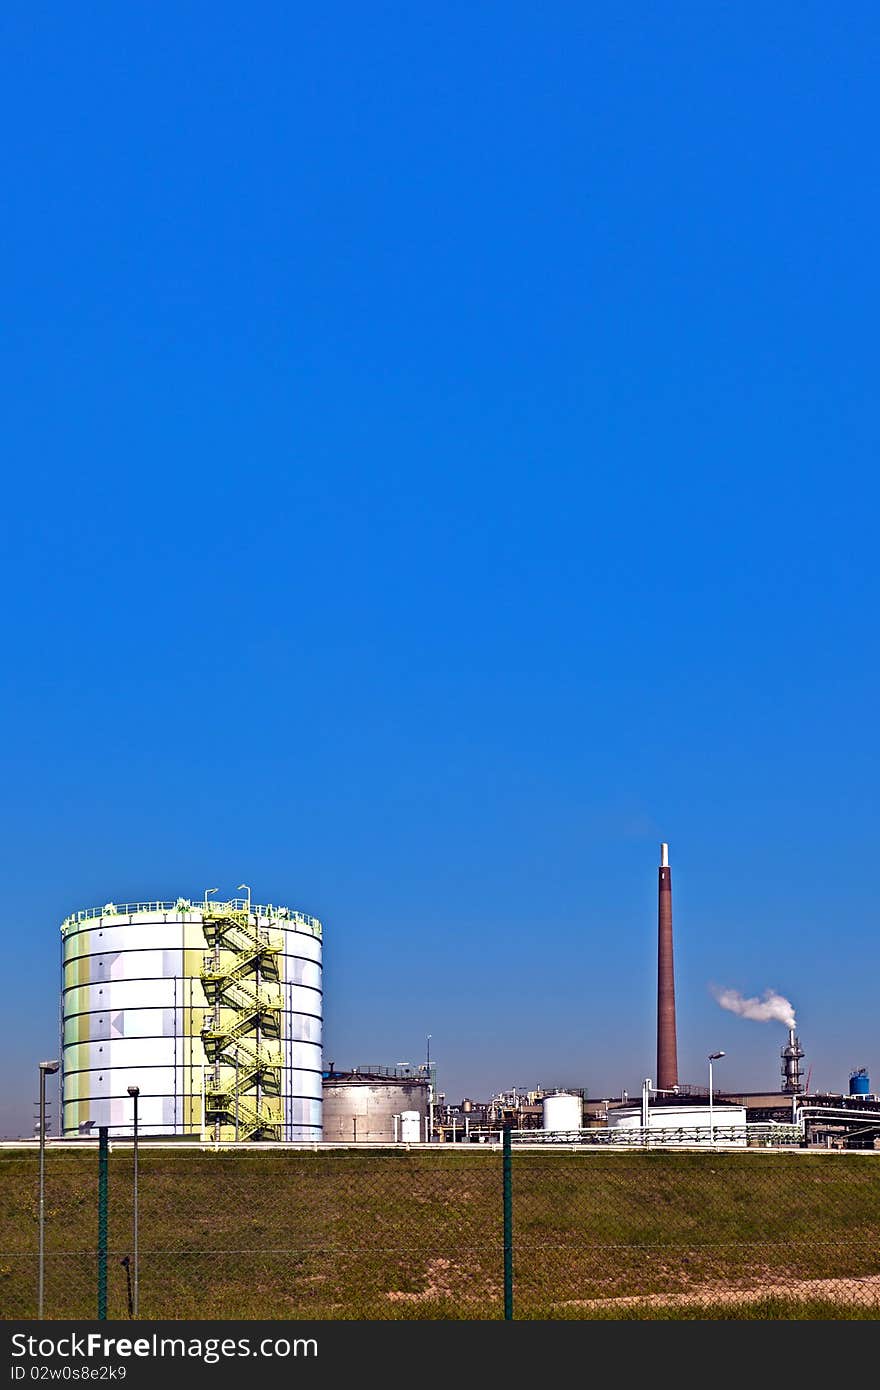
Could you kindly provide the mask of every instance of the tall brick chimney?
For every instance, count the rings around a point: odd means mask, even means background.
[[[671,872],[668,861],[668,844],[662,843],[658,887],[658,1000],[657,1023],[657,1088],[670,1089],[678,1085],[672,918]]]

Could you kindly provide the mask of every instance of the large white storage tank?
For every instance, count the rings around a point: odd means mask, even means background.
[[[62,1133],[72,1136],[106,1124],[116,1136],[132,1132],[133,1109],[127,1087],[139,1086],[139,1126],[141,1134],[189,1136],[223,1140],[318,1140],[322,1139],[322,926],[318,920],[285,907],[253,905],[246,899],[196,902],[181,898],[174,902],[113,904],[73,914],[62,923]]]
[[[563,1092],[558,1092],[542,1097],[542,1127],[545,1131],[556,1132],[568,1132],[578,1130],[583,1126],[583,1103],[579,1095]]]

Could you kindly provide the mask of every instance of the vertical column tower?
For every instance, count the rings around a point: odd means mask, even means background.
[[[678,1083],[673,944],[671,872],[668,860],[668,844],[662,843],[658,883],[658,997],[657,1020],[657,1085],[659,1089],[673,1089]]]
[[[781,1049],[782,1071],[782,1092],[789,1094],[800,1094],[804,1091],[800,1063],[805,1056],[794,1028],[790,1028],[788,1038],[788,1043]]]

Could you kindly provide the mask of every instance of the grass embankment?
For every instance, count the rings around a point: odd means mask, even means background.
[[[142,1148],[140,1159],[140,1306],[144,1318],[493,1318],[502,1314],[501,1155],[461,1150],[309,1153],[247,1150],[234,1154]],[[877,1317],[880,1313],[880,1155],[601,1153],[514,1153],[515,1306],[518,1318],[630,1318]],[[48,1317],[92,1317],[95,1312],[97,1220],[96,1150],[50,1150],[47,1157],[46,1312]],[[0,1149],[0,1311],[5,1318],[33,1316],[35,1308],[37,1231],[37,1154]],[[109,1316],[126,1317],[125,1254],[131,1253],[131,1150],[119,1145],[110,1157]]]

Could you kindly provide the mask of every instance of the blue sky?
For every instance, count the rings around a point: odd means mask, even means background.
[[[325,920],[326,1057],[339,1065],[421,1059],[427,1034],[451,1098],[515,1084],[583,1084],[595,1095],[632,1088],[653,1072],[657,843],[669,840],[674,873],[681,1079],[703,1081],[706,1053],[723,1047],[730,1083],[773,1088],[783,1030],[722,1014],[709,988],[778,989],[794,1000],[815,1088],[839,1088],[861,1064],[880,1082],[876,1013],[877,639],[878,10],[866,4],[535,6],[523,5],[176,5],[6,6],[1,16],[4,217],[0,221],[3,421],[2,926],[7,977],[0,1133],[28,1132],[38,1058],[57,1051],[58,921],[76,907],[252,884],[256,900],[286,901]]]

